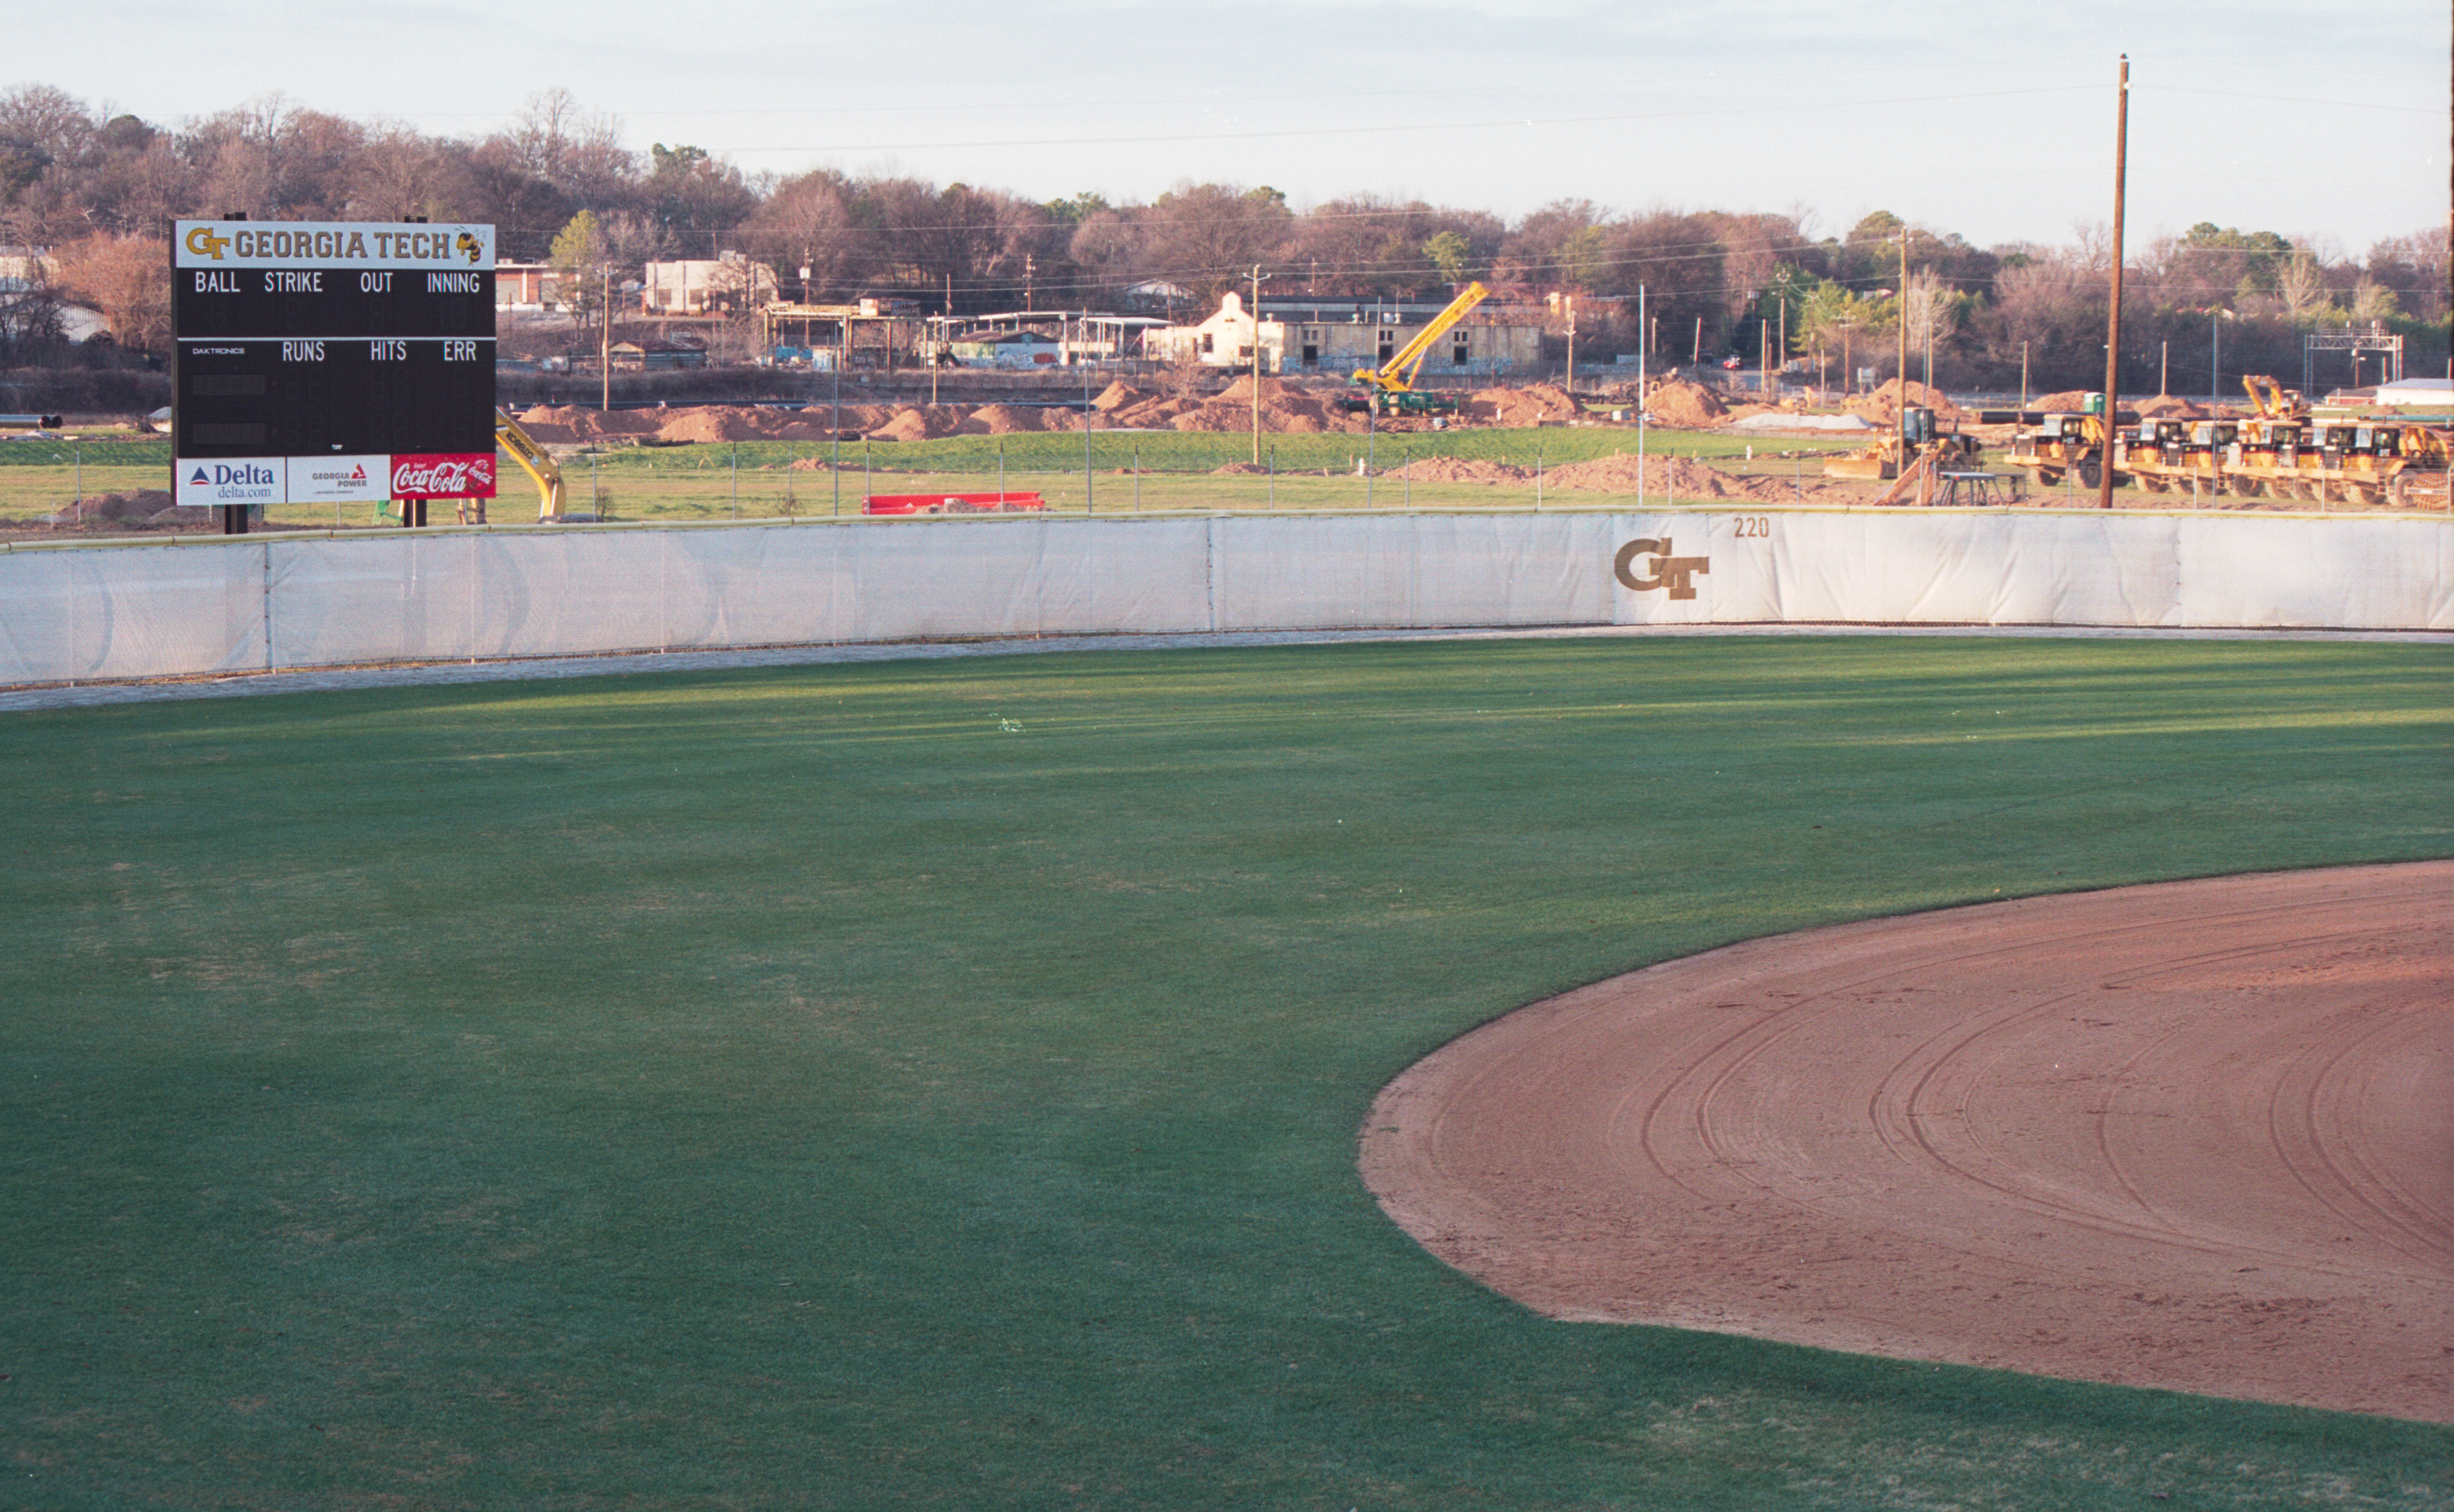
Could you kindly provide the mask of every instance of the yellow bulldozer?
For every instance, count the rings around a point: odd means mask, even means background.
[[[2448,447],[2444,433],[2412,422],[2317,418],[2302,395],[2263,374],[2242,379],[2255,414],[2236,420],[2151,420],[2117,436],[2116,468],[2148,492],[2295,499],[2321,504],[2444,509],[2447,501]]]
[[[2044,413],[2032,430],[2023,426],[2014,436],[2006,459],[2009,466],[2026,472],[2039,491],[2059,485],[2066,474],[2075,474],[2083,487],[2098,488],[2105,459],[2106,424],[2102,415],[2078,413]]]
[[[1894,481],[1877,502],[1889,504],[1914,489],[1919,503],[1929,502],[1938,474],[1949,468],[1975,465],[1980,450],[1976,437],[1940,429],[1932,408],[1911,407],[1901,411],[1899,426],[1860,450],[1825,459],[1823,475],[1833,478]]]

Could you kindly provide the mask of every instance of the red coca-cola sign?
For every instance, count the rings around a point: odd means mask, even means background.
[[[495,457],[493,454],[410,454],[392,456],[391,498],[463,498],[493,497],[496,494]]]

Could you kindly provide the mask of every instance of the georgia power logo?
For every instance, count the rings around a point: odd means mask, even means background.
[[[1674,554],[1670,537],[1632,539],[1619,549],[1614,562],[1614,573],[1619,581],[1632,591],[1642,592],[1666,589],[1669,600],[1689,600],[1699,596],[1691,577],[1700,574],[1709,574],[1709,557],[1700,555],[1680,557]],[[1651,576],[1638,577],[1634,570],[1638,557],[1651,557]]]

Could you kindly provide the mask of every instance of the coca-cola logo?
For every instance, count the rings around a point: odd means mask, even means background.
[[[493,456],[484,454],[400,454],[393,457],[390,494],[395,498],[445,498],[492,497],[496,492]]]

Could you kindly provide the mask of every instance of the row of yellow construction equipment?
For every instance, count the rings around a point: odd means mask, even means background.
[[[2415,422],[2316,417],[2299,393],[2283,389],[2271,376],[2243,378],[2255,414],[2235,420],[2142,418],[2132,428],[2108,427],[2101,414],[2049,414],[2015,434],[2007,460],[2041,488],[2053,487],[2072,473],[2089,488],[2100,482],[2109,430],[2115,482],[2134,484],[2148,493],[2288,498],[2323,504],[2442,508],[2447,505],[2448,445],[2444,433]]]

